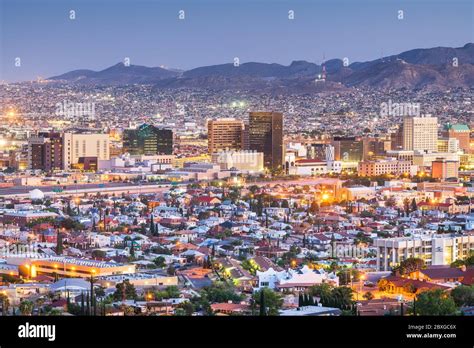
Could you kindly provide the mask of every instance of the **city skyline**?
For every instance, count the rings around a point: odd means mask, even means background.
[[[231,335],[219,317],[231,316],[247,325],[253,316],[310,317],[308,323],[323,333],[314,336],[300,324],[286,342],[290,348],[306,337],[317,342],[380,344],[388,340],[434,339],[443,344],[472,340],[464,325],[474,313],[474,9],[473,0],[244,0],[237,2],[226,0],[0,0],[0,285],[0,315],[4,321],[32,319],[12,332],[15,339],[33,338],[28,328],[50,327],[49,341],[71,340],[78,326],[64,318],[50,325],[38,325],[62,316],[93,322],[98,317],[112,317],[93,326],[100,337],[93,342],[162,341],[153,331],[157,323],[171,341],[223,345]],[[271,343],[265,333],[282,331],[273,320],[258,320],[273,326],[262,335],[233,334],[244,342]],[[335,337],[324,325],[345,327],[345,338]],[[385,318],[381,329],[360,316]],[[93,341],[89,335],[80,335],[74,342]],[[180,325],[178,317],[187,317],[188,324]],[[426,324],[428,315],[434,318],[433,326]],[[130,317],[140,317],[122,328]],[[178,334],[165,327],[173,324]]]
[[[66,4],[53,0],[44,0],[38,2],[1,0],[2,33],[1,80],[12,82],[46,78],[77,69],[102,70],[129,57],[131,65],[158,66],[187,70],[202,66],[231,63],[236,56],[241,62],[261,62],[288,65],[294,60],[304,60],[320,64],[324,60],[347,57],[350,63],[371,60],[412,49],[442,46],[460,47],[473,40],[473,7],[471,2],[463,0],[453,2],[433,1],[402,1],[382,3],[370,0],[354,3],[342,0],[334,2],[284,1],[243,2],[229,11],[228,3],[209,0],[199,6],[192,2],[140,1],[130,14],[128,1],[115,1],[72,1]],[[21,67],[15,67],[15,58],[21,58]],[[75,19],[70,19],[70,10],[74,10]],[[179,20],[180,10],[184,11],[184,19]],[[403,19],[399,19],[399,10],[403,10]],[[295,19],[289,19],[291,10]]]

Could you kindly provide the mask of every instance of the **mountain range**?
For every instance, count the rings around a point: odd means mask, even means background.
[[[340,59],[329,60],[321,65],[305,61],[293,61],[289,66],[273,63],[248,62],[235,67],[233,63],[200,67],[185,71],[133,65],[125,66],[122,62],[100,71],[86,70],[77,70],[49,78],[49,81],[85,85],[108,85],[151,84],[158,88],[198,88],[293,92],[309,92],[340,91],[353,87],[368,87],[384,89],[399,89],[403,88],[418,89],[425,88],[435,90],[457,87],[474,87],[474,43],[469,43],[460,48],[440,47],[425,49],[416,49],[370,61],[346,64]]]

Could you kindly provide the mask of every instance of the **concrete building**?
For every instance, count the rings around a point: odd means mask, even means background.
[[[230,176],[230,171],[222,171],[219,165],[211,163],[202,163],[190,162],[184,164],[183,168],[178,170],[167,172],[165,175],[169,180],[178,181],[195,180],[193,181],[206,180],[221,179],[226,178]]]
[[[314,159],[293,159],[288,154],[286,158],[286,162],[288,165],[288,174],[290,175],[311,176],[315,176],[323,174],[332,173],[340,173],[342,170],[342,161],[325,161]]]
[[[90,133],[64,133],[63,138],[64,147],[63,145],[64,168],[67,169],[71,168],[72,166],[81,162],[81,159],[88,158],[97,158],[97,160],[108,160],[110,155],[109,146],[109,138],[108,134]]]
[[[36,135],[29,138],[28,141],[28,168],[33,170],[54,171],[64,169],[63,142],[63,137],[60,133],[54,132],[41,132]]]
[[[468,125],[460,124],[448,124],[446,128],[445,135],[450,139],[454,139],[458,140],[459,144],[459,148],[466,153],[470,153],[470,129]]]
[[[440,138],[439,140],[438,138],[437,152],[446,153],[457,153],[460,151],[459,140],[455,138]]]
[[[448,160],[441,158],[432,162],[432,177],[434,178],[443,180],[451,178],[458,178],[459,172],[459,167],[460,165],[459,161]]]
[[[378,239],[374,239],[374,246],[377,250],[377,270],[386,271],[390,270],[404,260],[411,257],[420,258],[424,260],[426,265],[449,265],[456,260],[466,258],[469,254],[470,250],[474,250],[474,235],[435,234],[429,235],[421,235],[410,237],[402,237]]]
[[[78,277],[103,276],[123,274],[133,274],[136,270],[136,266],[133,264],[122,264],[110,262],[91,260],[86,260],[68,257],[55,257],[33,260],[24,264],[25,266],[38,274],[52,275],[55,273],[62,277]]]
[[[208,130],[208,149],[210,154],[223,151],[235,150],[238,151],[244,149],[244,123],[240,120],[227,118],[227,119],[208,120],[207,126]]]
[[[223,151],[212,154],[212,163],[218,164],[222,170],[231,170],[229,169],[234,168],[239,171],[253,173],[260,172],[264,172],[264,157],[263,153],[259,152],[249,151]]]
[[[427,168],[431,168],[434,161],[441,159],[448,161],[455,161],[460,162],[459,154],[455,153],[439,153],[435,152],[433,153],[415,152],[413,156],[413,164],[418,166],[420,169]]]
[[[410,175],[415,175],[417,171],[417,166],[412,165],[410,161],[406,161],[396,160],[390,157],[390,159],[375,161],[365,161],[359,162],[358,169],[358,174],[361,176],[376,176],[386,174],[401,175],[405,174]]]
[[[410,116],[404,118],[403,125],[403,150],[428,151],[436,152],[438,149],[437,145],[438,133],[438,121],[437,117],[433,117],[426,115],[428,116],[414,117]]]
[[[334,159],[339,161],[346,162],[351,162],[356,163],[363,160],[364,154],[364,143],[361,139],[354,137],[334,137],[331,143],[334,147]]]

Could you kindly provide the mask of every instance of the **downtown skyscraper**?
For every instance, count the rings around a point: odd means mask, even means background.
[[[283,114],[276,112],[250,112],[249,117],[248,137],[249,149],[252,151],[263,152],[264,156],[264,166],[270,170],[281,170],[283,167]]]

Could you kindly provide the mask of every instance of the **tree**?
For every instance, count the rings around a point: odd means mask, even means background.
[[[176,272],[175,268],[171,265],[170,265],[167,270],[167,274],[171,276],[174,276]]]
[[[132,285],[128,279],[127,279],[120,283],[116,284],[116,290],[113,295],[114,300],[122,300],[124,296],[124,294],[126,299],[136,299],[137,295],[136,290],[133,284]]]
[[[162,256],[158,256],[160,257],[155,258],[153,261],[155,265],[159,268],[164,268],[166,264],[166,259]]]
[[[334,307],[342,309],[347,309],[351,308],[352,303],[353,291],[351,288],[342,286],[343,287],[337,287],[332,290],[331,295],[332,301],[331,305]]]
[[[415,258],[411,257],[413,258],[408,258],[405,260],[401,262],[399,266],[394,268],[393,271],[394,273],[398,273],[397,272],[401,275],[407,275],[413,272],[415,272],[421,269],[425,268],[425,261],[419,258]]]
[[[474,285],[469,286],[461,285],[452,290],[451,292],[451,296],[458,307],[469,306],[474,306]]]
[[[451,267],[471,266],[474,266],[474,251],[470,251],[470,253],[468,257],[463,260],[459,259],[455,261],[451,264]]]
[[[219,303],[231,301],[234,302],[240,302],[243,298],[243,296],[237,293],[235,287],[231,284],[224,282],[214,282],[211,286],[203,288],[201,295],[208,299],[211,302]]]
[[[300,307],[304,306],[304,298],[302,293],[299,294],[298,303],[298,307]]]
[[[411,210],[413,211],[417,211],[417,203],[415,198],[414,197],[411,203]]]
[[[310,296],[320,297],[320,302],[323,306],[340,308],[341,309],[347,309],[351,307],[352,303],[353,292],[351,288],[343,286],[339,287],[332,287],[331,285],[324,283],[317,285],[315,285],[309,288],[308,292]]]
[[[260,315],[266,315],[275,316],[279,315],[279,311],[283,303],[283,299],[280,294],[268,288],[263,288],[257,292],[253,293],[253,299],[255,303],[259,306],[260,310]]]
[[[150,233],[153,237],[154,236],[156,232],[155,230],[155,226],[154,221],[153,214],[151,214],[150,221]]]
[[[374,297],[373,293],[369,291],[370,292],[366,292],[363,296],[365,299],[369,301],[373,299]]]
[[[2,315],[6,315],[8,312],[9,306],[10,304],[8,296],[4,294],[0,294],[0,301],[2,305]]]
[[[81,292],[81,315],[85,315],[84,299],[84,294],[85,293]]]
[[[405,198],[403,202],[404,209],[406,214],[408,215],[410,211],[410,200],[407,198]]]
[[[57,234],[57,238],[56,253],[57,255],[61,255],[63,251],[63,246],[62,233],[58,232]]]
[[[456,305],[453,299],[441,289],[435,289],[431,290],[425,291],[418,295],[416,301],[416,314],[420,315],[435,316],[443,316],[452,315],[456,314]]]
[[[31,314],[33,310],[34,306],[33,302],[26,300],[25,300],[21,302],[19,306],[19,309],[22,315],[31,315]]]
[[[266,312],[265,295],[264,297],[265,293],[266,292],[262,291],[260,293],[259,310],[260,316],[266,316]]]
[[[177,306],[177,310],[178,309],[182,310],[183,314],[183,315],[190,316],[194,313],[196,309],[194,305],[189,301],[185,301],[187,302],[182,303]],[[177,315],[176,313],[175,311],[175,315]]]

